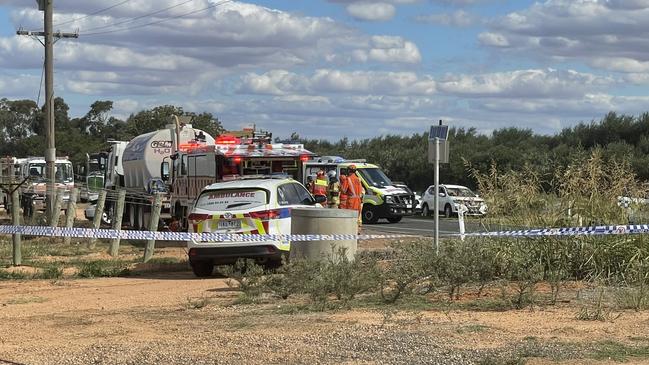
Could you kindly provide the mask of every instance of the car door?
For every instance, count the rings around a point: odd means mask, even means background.
[[[304,186],[296,182],[291,182],[283,184],[277,186],[277,208],[284,214],[288,214],[284,218],[275,220],[275,227],[271,227],[271,232],[274,231],[279,234],[290,234],[291,230],[290,209],[295,208],[308,207],[312,207],[316,204],[311,195]]]

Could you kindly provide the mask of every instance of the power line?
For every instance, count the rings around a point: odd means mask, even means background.
[[[153,25],[165,22],[171,20],[176,19],[208,10],[227,3],[235,1],[233,0],[224,0],[220,2],[212,4],[207,7],[171,17],[148,23],[129,27],[120,28],[120,29],[91,33],[85,33],[84,36],[98,35],[102,34],[106,34],[124,31],[134,29],[141,28],[146,26]]]
[[[130,1],[131,0],[124,0],[119,3],[113,5],[96,11],[80,17],[76,18],[60,23],[55,24],[54,26],[58,26],[75,22],[89,17],[106,11],[114,8],[124,4]]]
[[[142,15],[115,23],[107,25],[86,29],[83,31],[91,31],[108,28],[123,24],[132,22],[137,20],[155,15],[172,9],[186,4],[195,0],[186,0],[186,1],[158,10],[154,12]]]
[[[38,94],[37,101],[36,105],[38,106],[40,101],[40,97],[43,84],[43,80],[45,71],[45,63],[43,63],[41,77],[39,85],[39,90]]]

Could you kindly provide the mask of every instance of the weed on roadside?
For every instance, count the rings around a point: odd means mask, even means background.
[[[97,261],[78,262],[77,265],[79,271],[77,276],[84,278],[111,277],[128,276],[130,273],[129,262],[118,260],[95,260]]]
[[[627,362],[630,358],[637,359],[649,359],[649,346],[630,346],[614,341],[605,341],[596,344],[593,346],[594,350],[590,355],[591,358],[598,360],[611,360],[619,362]]]
[[[187,297],[186,301],[184,304],[185,309],[200,309],[205,307],[211,303],[212,302],[211,298],[205,297],[206,296],[202,296],[197,298]]]

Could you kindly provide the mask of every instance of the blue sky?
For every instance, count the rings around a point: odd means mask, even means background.
[[[334,140],[345,136],[354,139],[389,134],[421,133],[441,118],[449,124],[488,133],[499,128],[515,126],[550,135],[581,121],[599,120],[609,111],[633,115],[648,111],[649,49],[646,45],[649,33],[649,0],[364,0],[292,0],[234,1],[221,4],[216,0],[61,0],[55,2],[55,23],[65,23],[55,29],[65,31],[80,30],[80,39],[58,41],[55,50],[55,93],[69,103],[71,117],[84,115],[94,100],[114,100],[113,115],[123,118],[136,111],[170,103],[194,112],[211,111],[230,130],[254,123],[283,137],[295,131],[304,137]],[[35,40],[14,35],[19,25],[32,30],[42,30],[42,16],[33,1],[0,0],[0,97],[37,99],[41,72],[42,46]],[[86,15],[114,6],[93,16]]]

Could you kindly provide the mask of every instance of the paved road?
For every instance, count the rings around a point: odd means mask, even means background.
[[[382,220],[375,224],[367,224],[363,225],[363,229],[364,233],[373,234],[379,234],[383,233],[394,234],[406,234],[428,236],[433,236],[434,232],[434,221],[432,217],[423,217],[415,216],[413,217],[404,217],[401,222],[394,224]],[[459,233],[458,218],[440,218],[440,236],[457,233]],[[465,222],[466,228],[466,232],[471,232],[484,231],[477,221],[470,219]]]

